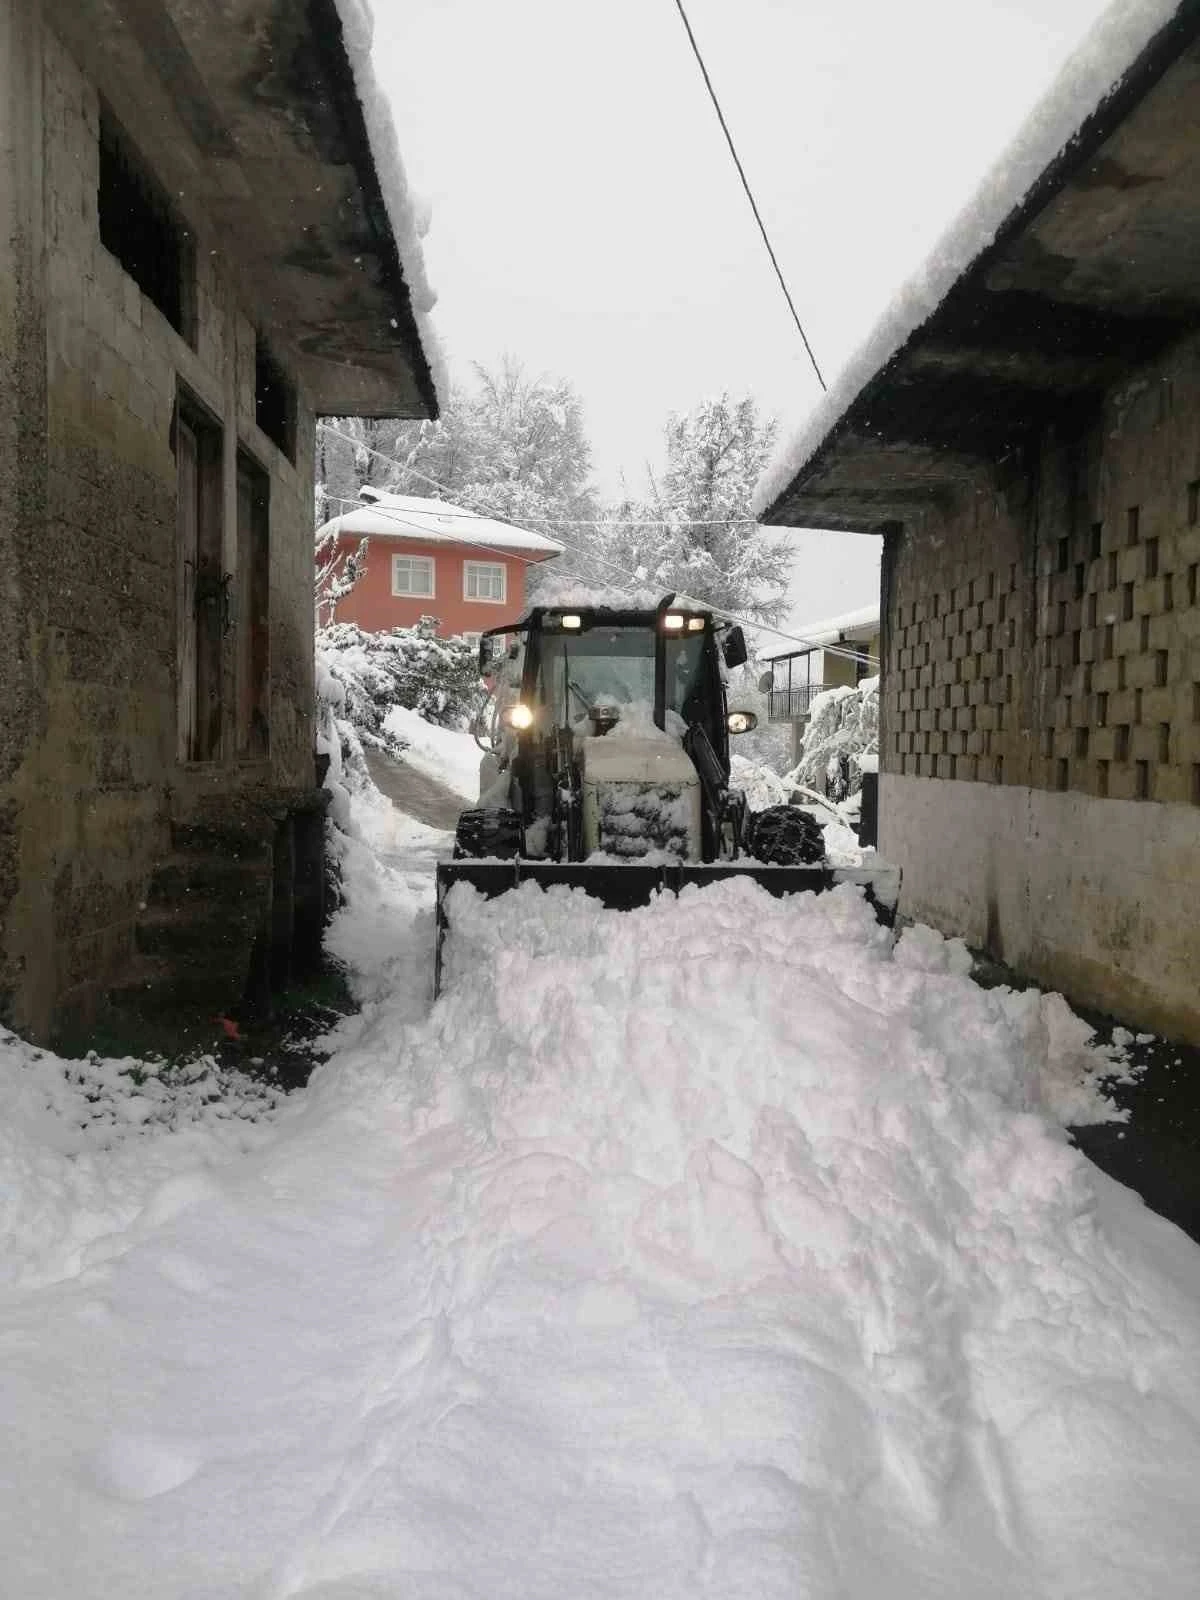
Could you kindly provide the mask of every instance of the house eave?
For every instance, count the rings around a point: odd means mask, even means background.
[[[205,245],[226,257],[272,346],[287,355],[314,409],[322,413],[432,418],[438,414],[435,385],[381,186],[335,0],[175,0],[47,0],[47,18],[87,71],[133,142],[168,181],[182,217],[205,231]]]
[[[1022,444],[1044,424],[1079,413],[1200,324],[1200,279],[1194,268],[1196,238],[1200,236],[1200,142],[1193,137],[1195,99],[1200,95],[1200,0],[1188,0],[1150,41],[1115,90],[1102,101],[927,317],[835,417],[761,517],[768,524],[875,532],[955,493]]]

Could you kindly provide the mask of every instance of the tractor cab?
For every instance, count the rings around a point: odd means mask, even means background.
[[[510,642],[498,653],[491,633],[481,639],[480,672],[493,675],[494,701],[490,735],[492,762],[481,785],[488,804],[502,803],[520,820],[523,854],[558,860],[578,860],[598,852],[629,860],[660,851],[684,860],[711,860],[721,854],[720,830],[730,832],[727,849],[736,854],[740,798],[729,793],[729,734],[754,726],[753,712],[728,713],[723,670],[747,659],[742,629],[719,626],[709,611],[680,606],[669,596],[654,609],[534,608],[519,625],[502,630]]]

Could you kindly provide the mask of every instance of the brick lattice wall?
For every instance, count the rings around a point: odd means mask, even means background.
[[[1123,799],[1200,805],[1200,360],[1193,342],[1176,350],[1160,369],[1109,395],[1091,422],[1068,440],[1048,433],[1025,461],[1010,466],[1006,479],[964,495],[947,515],[932,515],[902,532],[895,555],[885,677],[884,770],[906,776],[1029,786]]]

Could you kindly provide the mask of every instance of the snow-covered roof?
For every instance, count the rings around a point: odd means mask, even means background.
[[[865,642],[878,629],[880,620],[880,605],[876,603],[838,616],[788,628],[788,634],[804,641],[804,646],[791,648],[764,659],[778,659],[782,656],[796,654],[805,647],[816,647],[837,643],[847,638],[850,642]]]
[[[1191,0],[1116,0],[1093,28],[921,270],[897,294],[878,323],[800,429],[779,447],[757,486],[752,507],[764,522],[865,529],[889,518],[889,506],[880,500],[873,522],[867,496],[852,506],[843,484],[838,491],[847,504],[839,516],[836,493],[826,496],[827,515],[821,520],[811,502],[800,508],[791,503],[798,483],[850,424],[859,433],[886,437],[896,408],[903,408],[908,397],[899,391],[869,413],[882,381],[898,373],[901,359],[968,274],[995,266],[994,258],[1021,231],[1040,221],[1042,210],[1120,127],[1121,119],[1153,88],[1197,32],[1196,7]],[[1053,297],[1046,272],[1036,275],[1031,247],[1028,262],[1002,262],[1006,281],[987,284],[992,291],[1008,288]],[[1097,168],[1084,173],[1079,188],[1091,185],[1111,205],[1113,192],[1123,189],[1119,179]],[[1115,248],[1111,228],[1107,236],[1092,229],[1082,250]],[[950,332],[960,346],[970,344],[970,315],[958,317]],[[1047,348],[1057,341],[1043,339],[1039,354],[1051,357],[1074,353]],[[1061,300],[1079,305],[1085,290],[1074,285]],[[1123,286],[1113,277],[1109,285],[1115,299]],[[1132,190],[1151,180],[1138,177],[1125,187]],[[1138,169],[1141,173],[1148,153],[1142,147]],[[918,374],[932,383],[938,372]],[[1186,117],[1185,88],[1179,102]]]
[[[386,208],[418,332],[439,401],[444,404],[449,399],[450,387],[443,354],[430,314],[437,299],[427,276],[421,240],[428,227],[429,209],[414,196],[408,182],[390,109],[375,74],[371,56],[375,17],[369,0],[334,0],[341,22],[346,53],[352,70],[382,197]]]
[[[371,489],[362,491],[365,504],[331,520],[318,531],[317,538],[341,533],[427,542],[472,545],[484,551],[524,551],[546,560],[560,555],[564,546],[547,537],[476,513],[440,499],[407,496]]]

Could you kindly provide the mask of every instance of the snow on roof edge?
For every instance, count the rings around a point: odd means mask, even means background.
[[[346,54],[350,63],[383,201],[388,215],[419,338],[439,406],[449,402],[450,381],[443,348],[431,315],[437,296],[428,279],[421,238],[426,228],[418,223],[416,201],[409,186],[392,115],[371,61],[375,21],[369,0],[333,0],[341,22]]]
[[[316,539],[342,533],[476,546],[482,549],[536,550],[548,557],[562,555],[565,546],[550,537],[497,519],[482,516],[443,500],[373,491],[372,499],[333,518],[317,529]]]
[[[824,444],[855,400],[938,308],[950,290],[989,247],[1002,227],[1058,156],[1068,148],[1089,118],[1118,86],[1150,42],[1182,9],[1183,0],[1114,0],[1067,61],[973,195],[939,239],[923,266],[899,288],[881,317],[796,432],[779,446],[756,486],[751,503],[752,513],[762,520]]]
[[[799,653],[808,647],[817,648],[839,642],[843,633],[873,625],[878,627],[880,619],[880,604],[876,602],[871,605],[840,615],[819,620],[809,624],[787,625],[788,636],[805,642],[798,649],[794,646],[763,659],[775,659]]]

